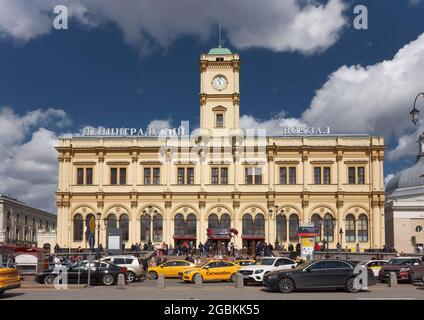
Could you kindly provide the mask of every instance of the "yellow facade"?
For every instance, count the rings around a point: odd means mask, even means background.
[[[124,216],[122,225],[128,229],[126,248],[137,242],[145,242],[149,237],[158,246],[164,241],[172,246],[181,241],[205,242],[208,237],[207,230],[212,220],[211,216],[230,220],[224,227],[238,230],[238,234],[228,240],[234,242],[236,248],[251,247],[253,242],[264,241],[273,244],[277,241],[284,244],[298,242],[294,231],[296,223],[308,223],[319,218],[322,224],[322,237],[327,239],[331,249],[339,242],[343,248],[357,246],[367,249],[381,248],[384,243],[384,191],[383,170],[384,138],[363,135],[272,136],[264,136],[256,131],[253,138],[239,128],[239,107],[240,103],[239,74],[240,61],[238,54],[202,54],[200,58],[200,127],[197,134],[186,139],[131,136],[117,137],[78,137],[61,139],[57,148],[59,155],[59,179],[57,195],[58,215],[58,242],[61,247],[87,247],[85,239],[74,235],[85,229],[87,216],[101,214],[100,229],[100,243],[105,243],[107,219],[113,216],[118,222]],[[153,228],[155,218],[162,221],[162,227]],[[75,217],[82,218],[82,223],[75,223]],[[125,176],[125,181],[119,181],[120,175]]]

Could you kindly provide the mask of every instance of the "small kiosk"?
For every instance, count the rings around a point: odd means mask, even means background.
[[[314,224],[300,224],[298,228],[298,235],[300,240],[301,248],[301,258],[306,261],[314,260],[313,259],[313,255],[315,243],[315,237],[320,235],[317,231],[317,229]]]

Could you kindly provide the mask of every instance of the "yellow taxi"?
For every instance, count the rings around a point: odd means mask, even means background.
[[[182,280],[186,282],[194,282],[195,276],[196,274],[200,274],[202,281],[235,281],[237,272],[240,266],[231,262],[223,260],[212,260],[201,266],[187,271],[183,272],[182,276]]]
[[[174,277],[178,277],[178,275],[188,270],[196,267],[196,264],[183,260],[170,260],[158,266],[148,268],[148,275],[150,279],[157,279],[159,275],[164,275],[162,276],[170,278]]]
[[[249,260],[243,259],[245,260],[235,260],[233,263],[237,265],[242,266],[255,265],[256,263],[256,261],[254,260]]]
[[[4,293],[7,290],[13,289],[21,287],[21,280],[19,275],[18,274],[16,269],[12,268],[8,268],[0,267],[0,295]]]

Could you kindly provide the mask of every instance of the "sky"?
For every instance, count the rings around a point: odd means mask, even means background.
[[[332,133],[365,133],[384,137],[387,145],[384,174],[387,180],[397,172],[414,163],[417,150],[416,139],[424,129],[423,120],[414,128],[409,115],[415,96],[424,90],[424,0],[320,0],[224,0],[148,0],[0,0],[0,192],[42,209],[55,212],[55,195],[57,179],[57,155],[54,148],[60,135],[76,133],[87,126],[121,127],[178,126],[181,121],[189,121],[193,129],[199,124],[199,55],[217,45],[217,25],[222,24],[224,45],[241,56],[241,127],[248,128],[253,126],[266,128],[270,135],[278,135],[284,125],[330,126]],[[67,31],[53,29],[54,7],[59,4],[66,5],[69,16]],[[359,30],[354,27],[356,5],[365,5],[368,10],[368,30]],[[424,98],[418,101],[417,108],[424,107]]]

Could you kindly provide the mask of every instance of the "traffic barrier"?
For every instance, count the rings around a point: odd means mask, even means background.
[[[236,279],[234,283],[235,288],[244,288],[244,279],[242,274],[238,273],[236,275]]]
[[[125,278],[124,274],[120,274],[118,275],[117,288],[120,289],[125,289],[126,282],[125,284]]]
[[[200,274],[196,274],[194,277],[195,283],[195,287],[198,288],[203,288],[203,282],[202,278]]]
[[[391,287],[396,287],[398,283],[396,273],[394,272],[390,272],[389,275],[388,282],[388,286]]]
[[[157,288],[162,289],[166,287],[165,284],[165,279],[164,275],[158,275],[157,284]]]

